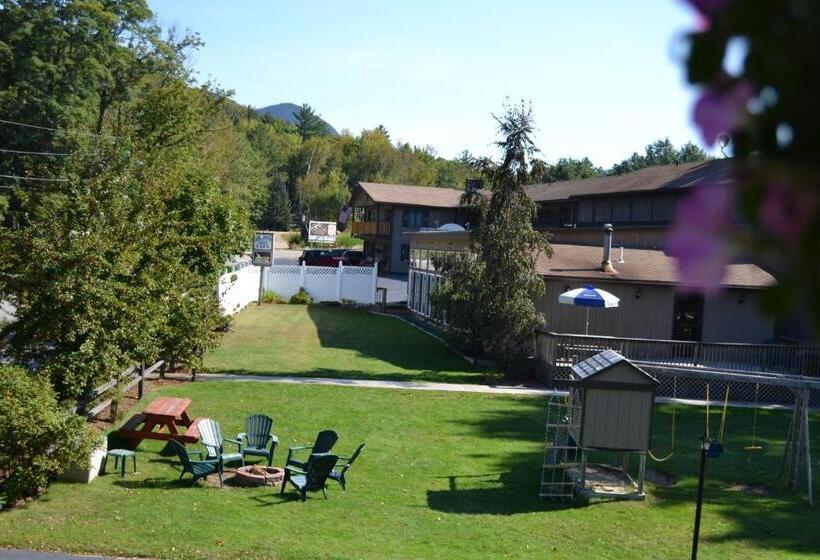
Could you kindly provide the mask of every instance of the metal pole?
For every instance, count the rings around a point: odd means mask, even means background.
[[[264,266],[260,266],[259,286],[258,291],[258,300],[257,305],[261,306],[263,302],[264,282],[264,272],[265,268]]]
[[[803,420],[804,424],[803,428],[806,466],[807,474],[807,490],[810,507],[813,509],[813,489],[812,472],[809,430],[809,410],[810,390],[806,389],[804,391],[803,404]]]
[[[589,317],[589,311],[590,309],[588,305],[586,308],[586,320],[585,331],[585,335],[588,335]]]
[[[697,560],[698,545],[702,507],[705,472],[707,457],[708,440],[705,435],[701,439],[701,452],[699,474],[697,499],[696,504],[695,520],[692,545],[691,560]]]

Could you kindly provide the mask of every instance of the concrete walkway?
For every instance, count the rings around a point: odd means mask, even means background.
[[[398,381],[331,378],[323,378],[288,376],[218,374],[198,373],[196,377],[197,382],[204,381],[229,382],[254,382],[288,384],[321,385],[410,390],[462,392],[477,393],[521,395],[546,396],[557,394],[562,395],[566,392],[540,388],[532,388],[521,385],[509,386],[493,385]],[[168,379],[190,380],[190,375],[184,374],[165,374]]]

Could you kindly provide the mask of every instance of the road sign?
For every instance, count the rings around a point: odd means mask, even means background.
[[[257,231],[254,236],[252,258],[252,264],[258,266],[271,266],[273,261],[274,232]]]

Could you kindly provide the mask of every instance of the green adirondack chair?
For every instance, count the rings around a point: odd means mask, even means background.
[[[278,444],[278,437],[272,434],[273,426],[273,419],[268,416],[260,414],[254,414],[246,418],[246,431],[238,434],[237,439],[240,443],[239,449],[243,456],[259,456],[267,458],[268,466],[271,466],[275,449]]]
[[[346,490],[346,485],[345,472],[349,469],[366,446],[367,444],[361,443],[350,457],[339,456],[339,462],[336,466],[341,468],[334,468],[329,475],[329,478],[338,482],[341,486],[343,490]]]
[[[220,476],[224,470],[224,465],[233,462],[240,462],[244,467],[244,459],[241,452],[231,453],[225,453],[224,448],[224,442],[227,441],[233,443],[239,447],[241,442],[228,438],[223,438],[219,423],[211,419],[205,419],[199,422],[198,427],[200,435],[200,443],[206,448],[206,459],[218,460]]]
[[[185,447],[174,439],[168,441],[173,451],[177,454],[182,465],[182,471],[179,478],[181,480],[186,472],[192,474],[192,483],[201,478],[204,478],[210,474],[217,472],[221,488],[222,484],[222,475],[217,460],[213,459],[209,460],[192,460],[189,453]],[[193,452],[192,454],[202,454],[199,452]]]
[[[300,493],[302,502],[306,501],[307,492],[312,491],[322,491],[326,500],[327,498],[327,492],[326,488],[329,475],[338,460],[338,455],[326,454],[311,454],[304,469],[293,466],[286,466],[284,476],[281,487],[280,494],[283,494],[288,483],[294,486]]]
[[[305,470],[307,467],[307,461],[302,461],[298,460],[294,457],[295,453],[299,451],[310,450],[310,454],[325,454],[330,452],[338,439],[338,434],[332,430],[324,430],[319,432],[313,446],[305,446],[289,447],[286,462],[286,466],[292,466]]]

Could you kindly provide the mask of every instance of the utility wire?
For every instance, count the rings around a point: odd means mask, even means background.
[[[63,133],[72,133],[81,135],[102,137],[117,138],[116,136],[86,132],[52,128],[18,122],[2,119],[0,119],[0,123],[17,126],[41,130]]]
[[[11,175],[0,174],[0,178],[15,179],[19,180],[42,181],[66,182],[69,180],[66,178],[51,178],[31,177]]]
[[[68,153],[50,152],[45,152],[31,151],[0,148],[0,152],[27,155],[50,156],[56,156],[69,157],[73,154]]]

